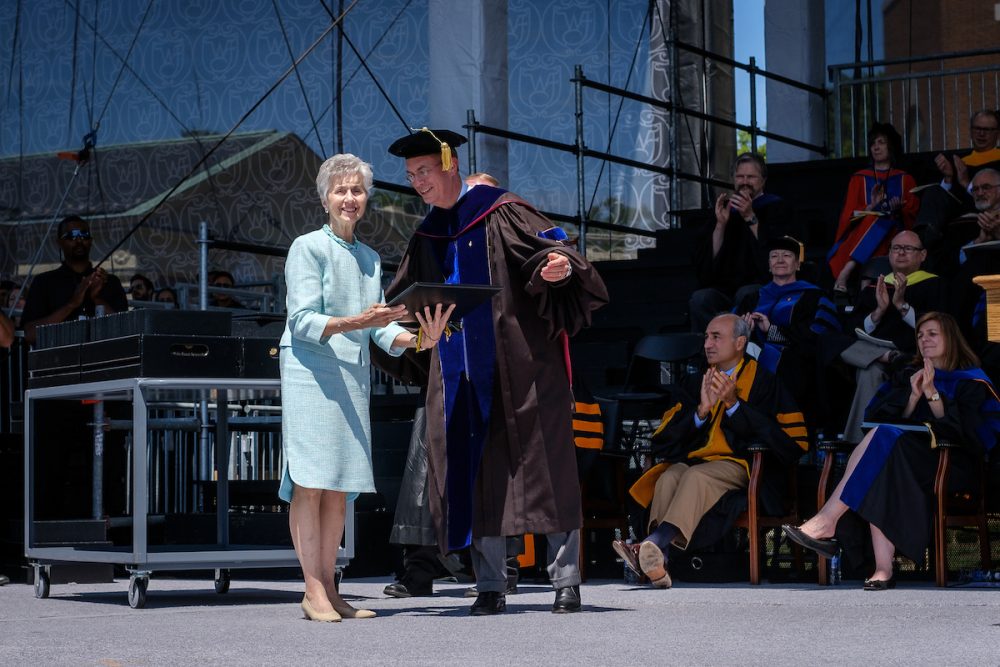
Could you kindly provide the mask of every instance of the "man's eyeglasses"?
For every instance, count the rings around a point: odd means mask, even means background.
[[[971,129],[974,132],[981,132],[986,133],[993,132],[997,132],[999,128],[995,127],[972,126]]]
[[[412,173],[407,173],[406,178],[408,182],[412,184],[417,180],[422,180],[427,178],[430,174],[434,172],[434,169],[429,167],[424,166]]]
[[[88,240],[92,238],[92,236],[90,232],[86,230],[72,229],[61,234],[60,238],[63,240]]]
[[[915,253],[923,250],[924,248],[910,245],[890,245],[889,251],[895,253]]]
[[[992,184],[987,183],[981,185],[973,186],[969,189],[973,193],[981,192],[983,193],[987,193],[993,190],[999,186]]]

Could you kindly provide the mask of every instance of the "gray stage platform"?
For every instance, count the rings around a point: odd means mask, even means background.
[[[50,599],[34,599],[32,587],[16,583],[0,588],[0,652],[4,664],[125,666],[134,665],[301,665],[564,664],[594,665],[709,664],[903,664],[994,665],[1000,663],[1000,588],[938,588],[910,583],[892,592],[863,592],[858,584],[825,589],[810,585],[682,585],[667,591],[628,587],[621,582],[592,581],[582,588],[587,613],[558,616],[548,612],[553,593],[541,586],[525,586],[521,594],[508,598],[509,612],[503,617],[470,618],[460,584],[444,584],[435,598],[387,599],[380,594],[388,579],[345,580],[343,591],[353,602],[377,610],[380,618],[325,624],[304,621],[300,614],[301,584],[290,581],[233,581],[230,594],[215,595],[211,581],[152,579],[146,609],[129,609],[125,594],[126,583],[53,586]]]

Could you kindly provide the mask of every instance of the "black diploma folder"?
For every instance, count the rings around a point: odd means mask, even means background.
[[[435,305],[441,303],[445,307],[455,303],[455,309],[450,318],[453,322],[459,320],[472,309],[488,300],[501,290],[500,286],[484,285],[415,282],[408,287],[389,302],[389,306],[406,305],[410,317],[402,321],[416,322],[414,313],[419,312],[423,315],[423,307],[430,306],[432,314]]]

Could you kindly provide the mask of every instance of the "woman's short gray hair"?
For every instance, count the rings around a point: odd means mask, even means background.
[[[366,192],[370,192],[373,186],[373,173],[371,165],[352,154],[337,154],[327,159],[320,167],[316,180],[317,190],[322,204],[325,208],[331,181],[335,179],[339,180],[354,175],[360,175]]]

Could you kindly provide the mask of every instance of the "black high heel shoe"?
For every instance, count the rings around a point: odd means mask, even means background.
[[[837,540],[832,538],[828,539],[810,537],[797,527],[786,524],[781,528],[789,538],[801,546],[812,550],[826,558],[832,558],[837,554],[839,547]]]

